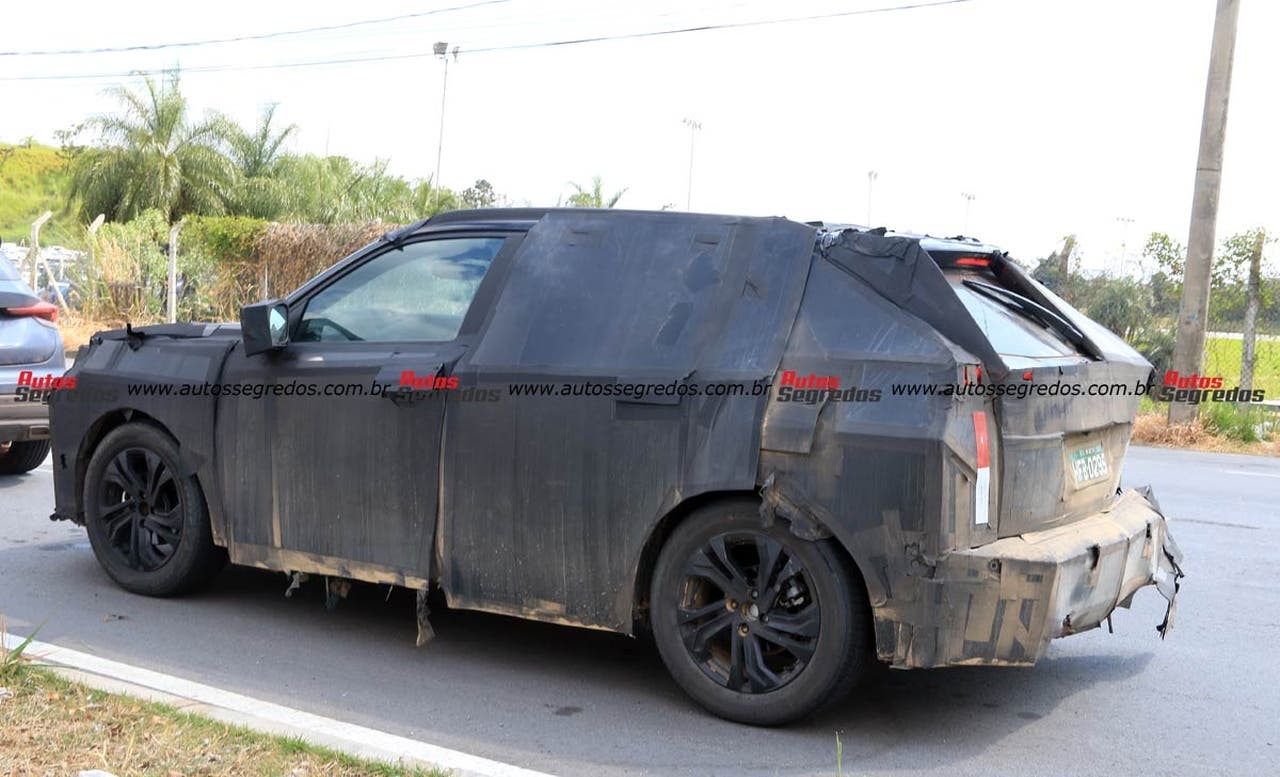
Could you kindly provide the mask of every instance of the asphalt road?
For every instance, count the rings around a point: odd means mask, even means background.
[[[1176,628],[1163,643],[1154,632],[1165,604],[1152,588],[1138,593],[1132,610],[1115,616],[1115,635],[1098,630],[1054,642],[1048,658],[1032,669],[964,668],[916,672],[884,672],[855,698],[817,719],[779,730],[754,729],[717,720],[685,701],[647,645],[627,638],[472,613],[442,612],[432,618],[439,638],[424,649],[415,649],[412,596],[364,585],[336,613],[325,612],[318,584],[286,600],[284,576],[243,569],[227,569],[208,593],[179,600],[146,599],[121,592],[99,570],[82,529],[50,523],[51,476],[47,469],[24,476],[0,476],[0,607],[14,632],[25,633],[42,622],[39,639],[510,763],[562,774],[835,774],[840,735],[844,774],[1049,775],[1274,774],[1280,748],[1280,460],[1135,448],[1126,464],[1126,485],[1153,484],[1187,560]]]

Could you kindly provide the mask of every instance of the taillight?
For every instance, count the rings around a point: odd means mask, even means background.
[[[986,413],[982,411],[973,412],[973,419],[976,453],[976,474],[974,514],[975,523],[979,525],[989,524],[990,494],[990,444]]]
[[[954,265],[960,267],[969,267],[986,268],[990,266],[991,260],[985,257],[961,257],[954,260]]]
[[[51,303],[41,301],[28,306],[5,308],[4,312],[10,316],[21,317],[29,316],[39,318],[56,324],[57,319],[58,307]]]

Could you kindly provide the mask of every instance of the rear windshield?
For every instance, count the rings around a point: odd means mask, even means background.
[[[967,273],[946,273],[957,295],[973,318],[986,335],[996,352],[1005,356],[1016,356],[1028,358],[1040,358],[1079,355],[1077,349],[1057,332],[1034,319],[997,300],[988,297],[964,285],[963,281],[969,278],[991,283],[989,278]]]

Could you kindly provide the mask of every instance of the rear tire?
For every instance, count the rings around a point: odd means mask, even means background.
[[[671,675],[688,695],[717,716],[752,725],[781,725],[803,717],[845,697],[875,660],[869,625],[869,607],[863,583],[840,548],[831,540],[812,542],[795,537],[783,521],[762,527],[758,501],[743,499],[709,506],[690,515],[668,539],[658,558],[651,587],[650,616],[655,642]]]
[[[40,465],[49,454],[51,447],[50,439],[12,442],[7,451],[0,451],[0,474],[21,474],[33,470]]]
[[[102,440],[89,462],[84,483],[84,509],[89,537],[96,557],[109,576],[122,587],[137,594],[165,597],[187,593],[208,583],[226,562],[226,551],[214,545],[205,500],[194,475],[183,475],[177,445],[169,435],[151,424],[132,422],[113,430]]]

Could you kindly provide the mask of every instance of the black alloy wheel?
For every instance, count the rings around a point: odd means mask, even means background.
[[[131,447],[120,450],[110,461],[100,480],[95,499],[98,517],[111,550],[131,569],[145,573],[159,569],[174,556],[182,540],[183,522],[182,494],[174,474],[158,454],[144,448]]]
[[[128,422],[103,437],[90,460],[83,485],[83,500],[86,525],[96,558],[110,577],[126,590],[150,596],[168,596],[185,593],[206,584],[226,563],[226,551],[214,544],[204,496],[194,475],[183,471],[177,443],[165,431],[147,422]]]
[[[740,498],[706,506],[691,513],[666,540],[656,562],[650,587],[649,616],[655,644],[674,679],[691,698],[722,718],[757,725],[779,725],[799,719],[845,696],[875,661],[869,606],[863,581],[843,550],[831,539],[812,541],[796,538],[782,519],[764,525],[756,499]]]
[[[763,693],[784,686],[805,668],[814,655],[821,627],[821,612],[811,577],[800,560],[775,539],[763,533],[732,532],[715,535],[688,559],[684,567],[683,596],[679,606],[681,636],[690,656],[710,679],[733,691]]]

